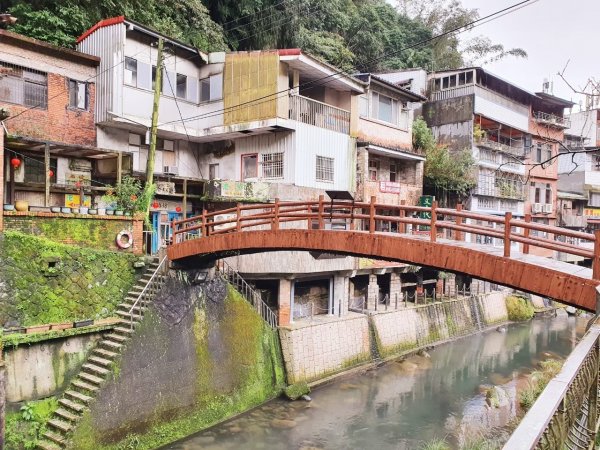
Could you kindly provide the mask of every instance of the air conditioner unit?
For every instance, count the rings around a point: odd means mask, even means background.
[[[163,169],[163,173],[169,175],[177,175],[179,174],[178,167],[176,166],[164,166]]]
[[[531,209],[533,214],[542,212],[543,208],[543,205],[540,203],[535,203],[533,204]]]
[[[543,207],[543,212],[545,213],[549,213],[549,214],[553,212],[553,205],[551,204],[544,204]]]

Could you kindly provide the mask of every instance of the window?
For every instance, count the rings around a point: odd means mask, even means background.
[[[241,155],[242,161],[242,180],[245,180],[249,178],[256,178],[258,175],[258,155],[256,154]]]
[[[37,183],[45,183],[45,164],[43,158],[33,157],[28,156],[25,160],[24,167],[24,182]],[[50,158],[50,168],[54,174],[50,178],[50,183],[56,183],[57,161],[55,158]]]
[[[546,184],[545,195],[545,203],[548,204],[552,204],[552,191],[551,186],[550,184]]]
[[[282,152],[278,153],[263,154],[261,157],[262,159],[262,173],[264,178],[268,179],[272,179],[283,178],[283,153]]]
[[[332,158],[320,156],[316,156],[316,180],[324,182],[334,182],[334,159]]]
[[[187,97],[187,76],[185,75],[180,74],[176,74],[176,96],[179,98],[186,99]]]
[[[133,86],[137,86],[137,60],[129,57],[125,57],[125,62],[124,83]]]
[[[534,203],[540,203],[541,193],[541,188],[536,186],[534,192]]]
[[[390,164],[390,170],[389,181],[392,182],[396,182],[397,178],[398,167],[397,166],[395,163],[391,163],[393,164]]]
[[[47,95],[47,74],[36,70],[21,67],[6,63],[0,62],[0,101],[8,102],[36,108],[46,109],[48,100]]]
[[[88,85],[87,83],[74,80],[69,80],[69,107],[74,108],[85,110],[89,109],[88,108]]]
[[[364,95],[360,95],[362,96],[359,96],[359,113],[360,117],[368,117],[368,97]]]
[[[211,79],[207,78],[206,79],[200,80],[200,102],[206,102],[210,101],[210,80]]]
[[[175,141],[171,140],[167,140],[162,138],[157,138],[156,147],[157,149],[165,151],[174,151],[175,149]]]
[[[538,162],[542,162],[542,145],[539,141],[536,146],[536,158],[535,162],[540,163]]]
[[[590,192],[589,197],[589,201],[588,205],[591,206],[596,207],[600,207],[600,192]]]
[[[379,161],[370,159],[368,162],[368,177],[369,181],[378,181]]]
[[[219,179],[219,164],[217,163],[215,164],[210,164],[209,167],[209,179],[211,180],[215,179]]]

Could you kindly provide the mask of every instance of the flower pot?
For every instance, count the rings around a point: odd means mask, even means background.
[[[61,212],[65,214],[67,214],[71,213],[71,208],[69,207],[61,207]]]
[[[89,210],[89,208],[87,207],[80,207],[79,209],[81,214],[88,214]]]
[[[51,330],[60,330],[69,329],[73,327],[73,323],[69,322],[71,323],[63,323],[51,324]]]
[[[90,215],[95,215],[97,214],[97,210],[95,209],[89,209],[88,212]]]
[[[48,324],[44,324],[46,325],[40,325],[28,327],[26,329],[26,333],[34,333],[45,332],[50,330],[50,325]]]
[[[105,215],[107,211],[106,210],[105,208],[98,208],[97,211],[98,215]]]
[[[15,334],[21,334],[26,332],[26,328],[24,327],[15,327],[13,328],[3,329],[3,333],[4,335]]]
[[[132,216],[132,213],[129,211],[127,211],[123,214],[126,216]]]
[[[72,208],[72,211],[70,211],[74,214],[78,214],[80,213],[80,209],[78,208]]]
[[[10,204],[4,204],[3,207],[4,211],[14,211],[14,205]]]
[[[73,322],[73,328],[78,328],[92,325],[94,321],[93,319],[87,319],[89,320],[85,320],[77,321]]]
[[[111,209],[107,209],[106,212],[106,214],[111,216],[115,214],[115,211]]]
[[[124,211],[120,210],[116,210],[115,213],[116,216],[122,216],[124,215]]]
[[[15,203],[15,209],[20,212],[25,212],[29,210],[29,205],[27,201],[21,200],[17,200]]]
[[[51,207],[50,209],[52,213],[59,213],[61,212],[61,208],[59,207]]]

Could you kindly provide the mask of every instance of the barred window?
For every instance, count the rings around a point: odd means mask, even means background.
[[[325,157],[321,156],[316,156],[316,180],[324,182],[334,182],[334,158]]]
[[[283,178],[283,153],[282,152],[278,153],[274,153],[266,154],[261,155],[262,171],[263,178],[268,179],[272,179]]]
[[[29,156],[25,159],[24,170],[24,181],[34,183],[45,183],[45,163],[43,158]],[[50,183],[56,183],[57,181],[56,175],[57,171],[57,158],[50,158],[50,168],[52,171],[52,175],[50,178]]]
[[[8,63],[0,62],[0,101],[8,102],[36,108],[46,109],[48,100],[47,89],[47,74],[43,72],[14,65]]]

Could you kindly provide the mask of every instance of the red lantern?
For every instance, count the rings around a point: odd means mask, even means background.
[[[137,196],[134,194],[130,196],[131,201],[135,201],[137,200]]]
[[[179,206],[177,206],[175,210],[177,211],[175,212],[179,212],[178,213],[182,211],[182,208]]]
[[[157,201],[154,201],[151,206],[155,209],[158,209],[160,205],[159,204]]]
[[[21,165],[21,161],[19,158],[15,157],[13,157],[10,162],[14,169],[16,169]]]
[[[48,174],[50,179],[51,178],[55,175],[54,174],[53,170],[49,170]]]
[[[79,181],[78,181],[75,183],[75,187],[78,188],[82,187],[81,186],[81,182]]]

